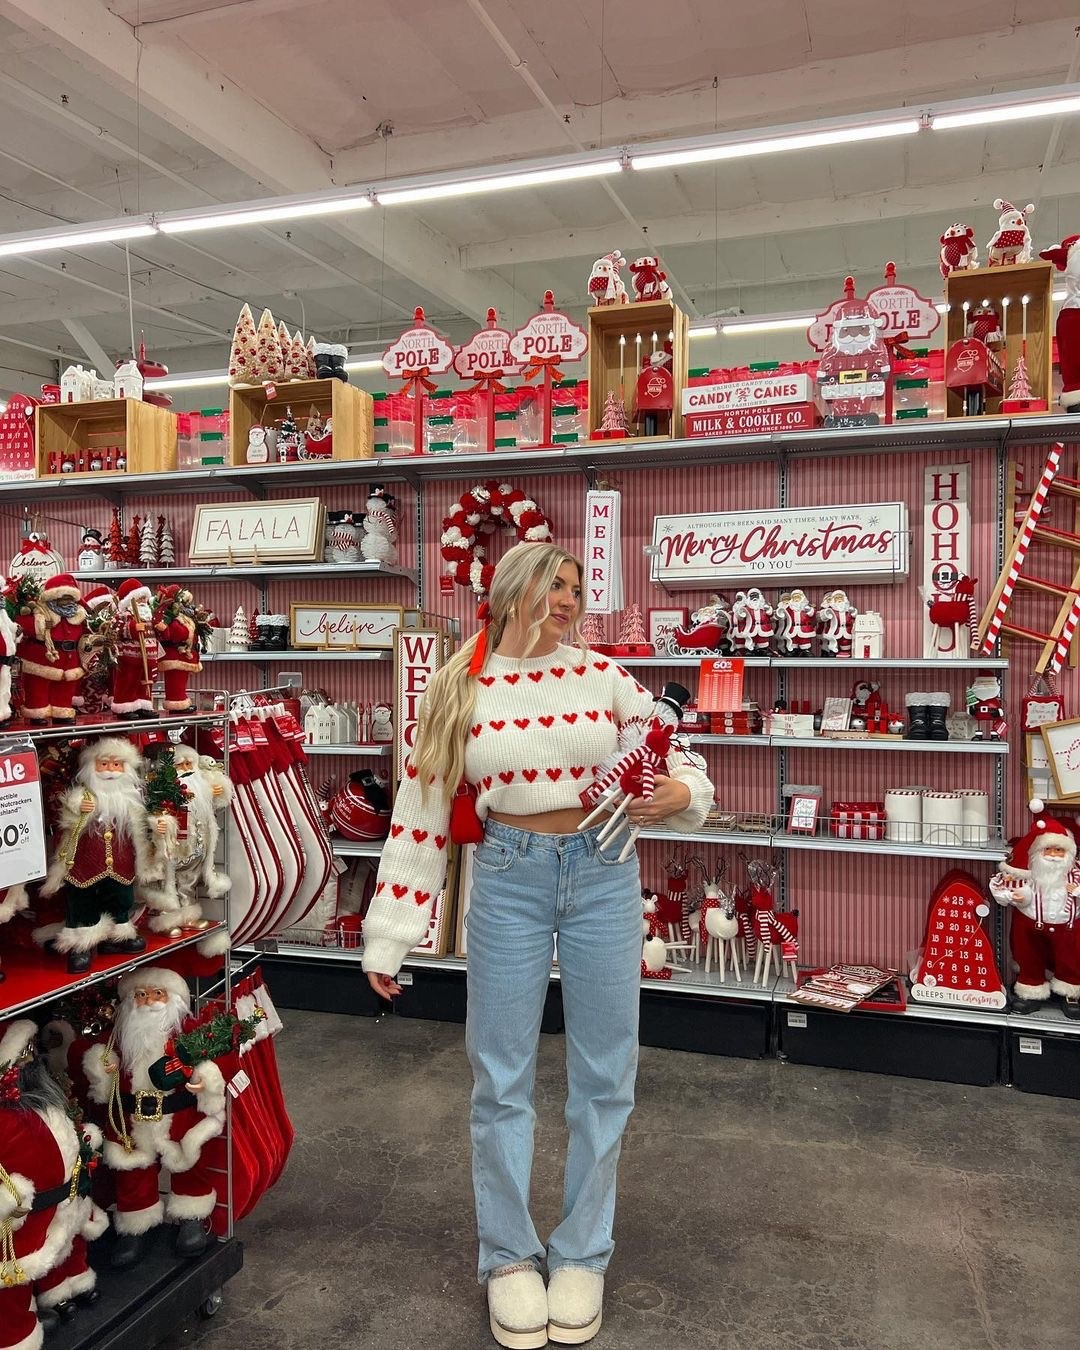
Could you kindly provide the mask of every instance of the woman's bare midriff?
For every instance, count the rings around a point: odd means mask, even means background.
[[[530,832],[546,834],[573,834],[588,813],[581,808],[567,808],[533,815],[512,815],[501,813],[489,812],[487,818],[517,829]]]

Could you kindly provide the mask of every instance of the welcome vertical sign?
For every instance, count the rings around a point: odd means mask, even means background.
[[[394,781],[400,780],[407,759],[415,744],[421,700],[432,678],[444,662],[444,633],[438,629],[398,629],[394,639],[395,698]]]

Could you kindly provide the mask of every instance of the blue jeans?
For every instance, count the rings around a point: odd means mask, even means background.
[[[534,1084],[540,1028],[557,932],[565,1025],[568,1089],[565,1117],[569,1132],[562,1217],[546,1248],[549,1271],[567,1263],[604,1272],[611,1257],[617,1166],[623,1131],[632,1109],[637,1062],[642,928],[639,872],[636,854],[621,864],[598,850],[595,831],[566,835],[539,835],[489,820],[474,859],[467,937],[468,999],[466,1046],[474,1077],[471,1118],[473,1176],[479,1240],[479,1280],[501,1266],[525,1260],[541,1261],[546,1254],[528,1211],[535,1125]]]

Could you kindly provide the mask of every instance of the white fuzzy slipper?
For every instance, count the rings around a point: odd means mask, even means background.
[[[551,1274],[547,1293],[548,1321],[547,1334],[552,1342],[565,1345],[579,1345],[590,1341],[601,1327],[604,1278],[602,1273],[584,1268],[568,1265],[559,1267]]]
[[[538,1350],[547,1345],[548,1304],[542,1276],[531,1262],[520,1262],[496,1270],[488,1277],[487,1286],[490,1329],[498,1344],[512,1350]]]

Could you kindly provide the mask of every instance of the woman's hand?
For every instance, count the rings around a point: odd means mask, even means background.
[[[632,824],[646,826],[656,825],[688,808],[691,802],[691,793],[689,787],[680,781],[661,775],[656,775],[654,792],[651,798],[632,798],[625,813]]]
[[[374,972],[367,972],[367,977],[370,985],[377,995],[389,1002],[401,993],[401,988],[392,976]]]

